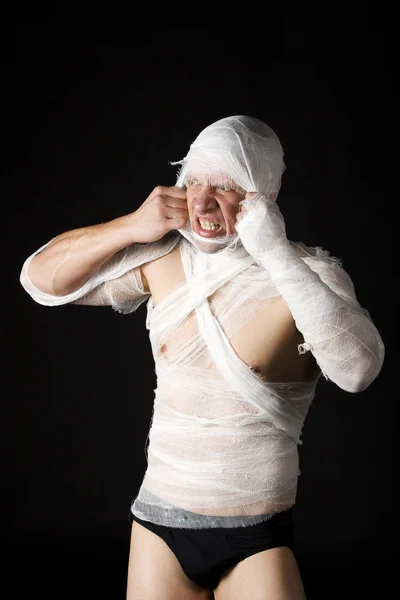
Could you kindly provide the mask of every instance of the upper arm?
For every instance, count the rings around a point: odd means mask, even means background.
[[[147,281],[148,280],[144,279],[139,265],[115,279],[106,281],[72,303],[76,304],[96,306],[111,306],[116,310],[123,313],[133,312],[149,297],[150,293]]]

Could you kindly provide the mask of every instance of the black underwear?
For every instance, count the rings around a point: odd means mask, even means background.
[[[243,527],[221,527],[201,529],[193,529],[173,528],[151,523],[132,516],[130,521],[134,520],[163,539],[177,558],[186,576],[199,586],[211,590],[215,589],[224,573],[239,562],[248,557],[259,552],[276,547],[285,546],[292,548],[293,544],[293,529],[292,508],[276,514],[257,524]]]

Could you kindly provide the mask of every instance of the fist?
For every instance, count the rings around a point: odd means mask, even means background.
[[[286,230],[284,220],[279,208],[275,200],[260,193],[252,192],[247,194],[245,199],[240,204],[240,209],[237,214],[235,228],[245,248],[250,255],[254,257],[257,262],[260,257],[273,251],[288,242],[286,235]]]
[[[161,186],[157,186],[137,211],[132,214],[132,237],[133,241],[141,243],[147,243],[157,241],[170,231],[176,229],[184,228],[188,218],[188,210],[187,205],[186,192],[183,188],[176,186],[167,187]]]

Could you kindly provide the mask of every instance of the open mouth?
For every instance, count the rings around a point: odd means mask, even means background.
[[[220,224],[214,221],[199,219],[201,218],[196,218],[196,223],[197,233],[205,237],[214,237],[222,234],[222,228]]]

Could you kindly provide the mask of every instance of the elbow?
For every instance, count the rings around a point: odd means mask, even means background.
[[[384,356],[382,353],[378,358],[376,356],[370,355],[368,361],[364,355],[359,362],[353,363],[353,367],[349,370],[343,379],[339,377],[336,382],[342,389],[350,393],[356,394],[365,391],[377,378],[382,368]]]
[[[369,367],[363,374],[362,372],[358,382],[358,389],[355,391],[364,391],[376,380],[380,373],[382,369],[385,355],[384,348],[383,344],[379,347],[379,352],[376,356],[371,356]]]
[[[320,368],[325,379],[334,383],[344,391],[355,394],[365,391],[375,380],[378,376],[382,368],[384,360],[384,346],[379,342],[374,352],[370,350],[365,350],[340,362],[328,360],[324,359],[317,361]]]
[[[348,392],[354,394],[360,393],[366,390],[371,384],[376,377],[371,378],[361,377],[357,379],[354,379],[347,384],[341,385],[340,386],[343,390]]]
[[[352,387],[348,390],[352,393],[357,393],[365,391],[376,379],[380,373],[383,366],[385,355],[385,347],[381,337],[377,331],[375,331],[375,336],[368,345],[364,347],[360,347],[358,359],[354,363],[356,366],[354,370],[353,383]]]

